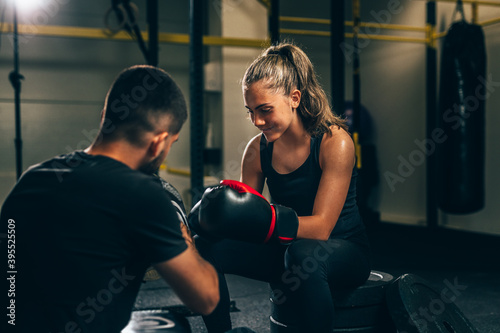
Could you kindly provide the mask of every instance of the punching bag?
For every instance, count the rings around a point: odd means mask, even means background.
[[[439,128],[444,131],[443,141],[438,147],[438,205],[444,212],[452,214],[467,214],[475,212],[484,207],[485,131],[486,67],[486,56],[483,32],[481,26],[470,24],[463,20],[452,24],[444,40],[441,63],[439,97]]]

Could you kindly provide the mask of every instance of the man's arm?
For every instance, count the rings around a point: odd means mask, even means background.
[[[172,288],[177,295],[185,305],[193,311],[205,315],[209,315],[215,308],[219,301],[218,275],[212,265],[205,261],[197,252],[192,239],[184,224],[181,222],[181,229],[189,247],[185,251],[173,258],[166,261],[155,264],[154,267]]]

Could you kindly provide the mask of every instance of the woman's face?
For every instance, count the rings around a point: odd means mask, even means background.
[[[250,85],[243,93],[244,101],[252,122],[265,136],[268,142],[272,142],[279,138],[290,126],[292,122],[296,121],[297,115],[295,111],[300,101],[300,93],[297,89],[288,96],[285,96],[280,93],[276,93],[266,87],[266,86],[261,80]]]

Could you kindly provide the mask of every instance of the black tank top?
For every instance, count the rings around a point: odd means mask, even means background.
[[[260,141],[260,148],[261,168],[271,195],[271,200],[273,203],[292,208],[296,211],[298,216],[311,216],[315,199],[322,173],[319,162],[320,147],[323,135],[311,138],[310,149],[310,153],[307,159],[300,167],[288,174],[281,174],[275,171],[272,165],[272,161],[273,143],[268,143],[263,134]],[[347,239],[361,232],[364,233],[364,227],[358,209],[356,201],[356,186],[357,170],[354,166],[348,192],[343,208],[333,231],[330,237]]]

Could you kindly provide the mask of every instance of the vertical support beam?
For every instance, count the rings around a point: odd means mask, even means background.
[[[14,1],[13,8],[13,19],[14,29],[13,33],[14,67],[13,71],[9,75],[9,79],[14,89],[15,115],[15,139],[14,139],[16,154],[16,179],[19,179],[22,173],[23,168],[22,163],[22,145],[21,122],[20,97],[21,89],[21,81],[24,77],[19,73],[19,59],[18,36],[18,30],[17,7],[16,3]]]
[[[352,0],[353,12],[353,50],[354,48],[353,57],[353,127],[353,138],[355,146],[356,158],[356,167],[361,170],[362,164],[361,146],[359,142],[360,114],[361,97],[360,95],[361,91],[360,84],[360,65],[359,54],[358,39],[360,24],[360,0]]]
[[[426,25],[427,35],[426,58],[426,137],[431,139],[433,130],[438,126],[437,101],[437,54],[435,34],[436,18],[436,4],[434,0],[428,0],[426,6]],[[430,229],[438,227],[437,187],[436,185],[437,177],[437,158],[436,154],[428,154],[426,164],[426,215],[427,225]]]
[[[203,84],[204,86],[203,76],[203,0],[191,0],[190,5],[190,28],[189,61],[190,85],[190,150],[191,154],[190,159],[192,206],[202,197],[204,187],[203,180],[204,173],[203,156],[204,147],[203,132]]]
[[[478,8],[479,6],[477,2],[473,2],[471,5],[472,14],[472,18],[471,22],[474,24],[477,24],[478,22]]]
[[[345,0],[330,0],[330,14],[331,22],[330,26],[331,38],[330,40],[331,44],[330,50],[331,54],[331,91],[333,111],[339,115],[343,115],[345,108],[345,60],[343,52],[345,33]]]
[[[158,0],[147,0],[147,10],[148,32],[148,64],[152,66],[158,66],[158,45],[159,41],[158,34]]]
[[[278,44],[280,41],[279,24],[279,0],[271,0],[271,5],[269,11],[269,19],[268,24],[269,34],[271,41],[271,45]]]

